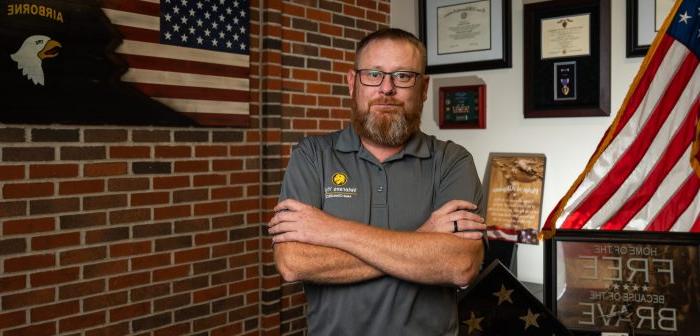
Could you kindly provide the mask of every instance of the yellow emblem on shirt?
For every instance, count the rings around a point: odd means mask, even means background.
[[[348,176],[344,173],[340,172],[336,172],[332,177],[332,181],[334,185],[338,186],[342,186],[346,184],[348,180]]]

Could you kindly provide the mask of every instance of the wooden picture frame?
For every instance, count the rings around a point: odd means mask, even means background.
[[[668,13],[673,6],[675,0],[626,0],[626,58],[645,56],[654,38]]]
[[[524,5],[524,118],[604,116],[610,116],[610,0],[555,0]]]
[[[669,232],[574,230],[557,230],[553,238],[545,241],[544,262],[544,303],[564,325],[576,335],[599,335],[603,332],[616,332],[631,335],[695,335],[700,327],[700,234]]]
[[[511,54],[511,0],[420,0],[419,11],[419,28],[421,40],[425,43],[427,50],[427,64],[426,73],[445,73],[503,68],[508,68],[512,67]],[[464,26],[468,27],[458,31],[454,30]],[[443,16],[438,21],[438,14]]]
[[[486,84],[479,85],[453,86],[442,86],[438,88],[438,101],[439,127],[442,129],[486,129]]]
[[[488,225],[488,231],[489,239],[501,240],[516,243],[539,244],[538,235],[542,214],[542,207],[546,166],[546,155],[538,153],[490,153],[489,156],[484,179],[484,186],[486,201],[485,221]]]

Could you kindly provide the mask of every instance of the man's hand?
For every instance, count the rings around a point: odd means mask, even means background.
[[[481,239],[486,230],[486,226],[482,217],[471,211],[478,209],[476,205],[470,202],[461,200],[453,200],[446,203],[441,207],[433,212],[426,222],[416,231],[421,232],[434,232],[451,233],[462,238],[469,239]]]
[[[276,213],[270,221],[268,225],[268,231],[273,237],[273,242],[278,243],[294,241],[318,245],[326,245],[331,239],[330,235],[333,233],[333,223],[342,220],[332,216],[319,209],[292,199],[287,199],[277,204],[274,210]]]

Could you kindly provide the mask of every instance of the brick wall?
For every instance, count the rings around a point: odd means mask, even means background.
[[[356,41],[368,32],[389,23],[389,1],[251,0],[251,127],[243,129],[208,128],[0,125],[0,335],[295,335],[304,333],[304,297],[300,284],[283,284],[274,267],[270,243],[263,228],[275,203],[291,147],[302,135],[327,132],[344,126],[349,115],[345,73],[352,65]]]

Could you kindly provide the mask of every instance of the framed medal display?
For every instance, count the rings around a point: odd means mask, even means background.
[[[558,117],[608,116],[610,112],[610,0],[554,0],[524,5],[524,114],[525,118]]]

